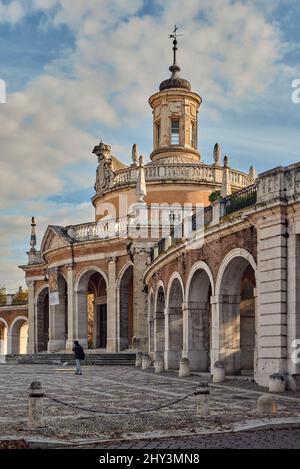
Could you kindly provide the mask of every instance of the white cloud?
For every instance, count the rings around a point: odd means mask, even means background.
[[[9,3],[5,5],[1,0],[0,5],[0,23],[3,23],[8,22],[13,24],[17,23],[24,17],[25,11],[21,1],[15,0],[14,0]]]
[[[75,44],[45,67],[44,73],[32,79],[24,89],[8,95],[6,105],[1,106],[0,111],[1,170],[1,206],[22,210],[23,202],[37,210],[41,203],[45,216],[40,221],[42,227],[51,222],[57,224],[78,223],[80,214],[93,217],[92,207],[69,208],[65,206],[61,207],[45,202],[45,197],[66,191],[71,192],[83,186],[93,186],[95,180],[85,180],[82,174],[70,176],[71,164],[84,165],[92,160],[90,153],[97,140],[88,130],[89,124],[97,125],[101,138],[108,128],[118,134],[118,146],[111,142],[113,153],[118,157],[118,149],[124,154],[130,142],[121,143],[121,135],[125,140],[128,127],[135,128],[152,114],[146,99],[158,89],[159,82],[169,76],[168,68],[172,58],[171,43],[167,37],[174,24],[179,22],[184,36],[180,40],[178,59],[184,77],[191,81],[193,89],[203,96],[206,118],[216,121],[225,117],[227,112],[243,113],[246,106],[257,104],[260,95],[267,93],[272,83],[280,76],[292,75],[293,70],[279,64],[286,49],[278,24],[267,19],[266,1],[260,9],[259,2],[220,0],[161,0],[161,16],[137,15],[143,4],[141,0],[32,0],[25,2],[14,1],[7,5],[0,3],[0,21],[16,23],[32,12],[39,10],[45,13],[47,27],[66,25],[73,31]],[[2,218],[1,225],[14,229],[14,221]],[[7,275],[7,266],[4,262],[0,276],[3,284]],[[25,231],[21,231],[19,240],[25,239]],[[66,181],[73,186],[66,188]]]

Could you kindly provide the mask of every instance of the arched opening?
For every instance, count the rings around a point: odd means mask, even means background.
[[[155,357],[163,358],[165,349],[165,313],[164,315],[165,309],[165,295],[164,290],[162,286],[160,286],[157,293],[156,303],[154,317],[154,347]]]
[[[37,352],[48,351],[49,331],[49,294],[48,287],[45,287],[38,295],[36,302],[36,310],[37,326]]]
[[[68,291],[67,284],[66,280],[62,274],[58,272],[57,275],[57,283],[58,295],[59,303],[54,305],[50,304],[49,329],[49,336],[48,351],[52,352],[61,350],[65,350],[66,343],[68,336]]]
[[[120,285],[120,350],[132,349],[133,343],[132,345],[133,332],[133,267],[129,266],[124,273],[121,280]]]
[[[252,374],[254,367],[255,333],[255,301],[254,297],[255,279],[255,272],[246,257],[238,256],[231,259],[224,270],[220,285],[220,335],[221,339],[220,343],[221,353],[225,361],[226,372],[229,374]]]
[[[153,359],[154,353],[154,296],[153,292],[151,292],[149,302],[149,306],[148,325],[148,330],[149,344],[148,342],[149,348],[149,353],[152,359]]]
[[[88,284],[88,348],[98,348],[105,349],[107,345],[107,309],[106,286],[106,282],[102,275],[97,272],[95,272],[91,277]]]
[[[6,355],[7,353],[7,339],[8,333],[6,323],[0,319],[0,355]]]
[[[78,312],[77,325],[78,329],[77,338],[83,347],[105,349],[107,344],[107,285],[105,277],[99,271],[93,270],[89,270],[81,276],[78,284],[77,299],[77,314]]]
[[[254,296],[255,280],[254,271],[250,265],[248,265],[242,278],[241,285],[240,317],[240,337],[241,359],[241,373],[246,375],[250,371],[254,371],[254,361],[255,339],[255,300]]]
[[[190,284],[188,294],[187,313],[186,324],[187,322],[186,343],[186,352],[190,362],[190,367],[192,371],[208,371],[210,368],[210,361],[211,339],[212,335],[211,330],[211,307],[210,300],[212,293],[212,288],[210,279],[206,271],[202,269],[197,269],[193,275]]]
[[[11,346],[12,354],[27,354],[28,332],[28,322],[26,318],[18,318],[11,324]]]
[[[166,354],[166,369],[178,368],[180,360],[182,356],[183,344],[183,313],[182,309],[183,297],[183,292],[181,284],[178,278],[175,278],[172,282],[169,292],[168,307],[167,315],[168,313],[168,336]]]

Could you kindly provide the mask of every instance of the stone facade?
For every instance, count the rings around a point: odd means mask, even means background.
[[[175,361],[168,359],[176,350],[169,335],[173,333],[169,317],[173,310],[174,301],[178,303],[177,315],[183,317],[183,323],[177,321],[177,334],[183,337],[181,353],[190,360],[191,368],[198,371],[211,370],[216,360],[224,360],[227,374],[246,373],[253,369],[256,382],[267,387],[270,374],[283,373],[287,378],[287,383],[294,389],[299,381],[299,358],[296,351],[300,344],[299,327],[299,310],[297,286],[299,279],[299,231],[300,201],[298,193],[300,163],[284,168],[277,168],[259,176],[256,182],[258,200],[241,209],[236,209],[229,215],[224,213],[224,206],[231,198],[217,202],[213,208],[220,215],[205,226],[204,246],[188,251],[184,242],[176,243],[156,258],[145,274],[145,281],[150,291],[149,304],[153,304],[151,317],[154,322],[153,333],[158,330],[154,323],[157,319],[156,310],[161,311],[162,294],[164,298],[165,331],[159,335],[160,348],[159,353],[165,352],[166,366],[170,368],[179,366],[178,356]],[[157,351],[154,346],[150,351],[154,356]],[[175,298],[173,293],[176,281]],[[238,196],[233,194],[232,201]],[[155,339],[149,343],[158,343]]]
[[[28,320],[28,310],[26,302],[21,305],[6,304],[0,307],[0,356],[13,353],[27,353]]]
[[[127,167],[112,155],[111,147],[101,142],[92,151],[98,158],[95,192],[92,202],[95,208],[95,220],[87,224],[67,226],[49,226],[44,235],[40,250],[36,250],[35,220],[33,218],[28,264],[23,266],[28,287],[28,312],[29,332],[27,353],[70,351],[76,339],[86,348],[114,352],[129,350],[149,353],[151,358],[167,369],[179,368],[181,358],[188,359],[192,371],[210,371],[217,361],[224,361],[226,374],[254,374],[257,383],[267,385],[270,373],[287,373],[291,385],[298,380],[299,366],[293,358],[295,354],[295,341],[300,340],[299,304],[297,282],[299,278],[300,227],[299,193],[300,189],[299,164],[262,173],[254,182],[254,168],[247,174],[230,168],[228,156],[221,163],[221,150],[218,144],[214,147],[212,164],[204,164],[197,146],[197,117],[202,98],[190,90],[190,84],[177,76],[161,83],[160,91],[148,99],[153,111],[153,150],[146,165],[134,144],[131,164]],[[151,205],[159,203],[183,205],[189,203],[193,214],[204,211],[203,225],[192,228],[194,240],[202,233],[202,242],[192,245],[185,235],[175,239],[176,211],[168,213],[173,231],[163,238],[163,211],[159,213],[156,236],[139,217],[144,212],[148,223]],[[209,197],[213,192],[215,200],[210,204]]]

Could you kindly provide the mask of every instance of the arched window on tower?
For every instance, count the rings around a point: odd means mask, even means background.
[[[180,142],[179,137],[179,120],[171,120],[171,145],[179,145]]]
[[[190,128],[190,146],[196,148],[196,123],[193,121],[191,121]]]

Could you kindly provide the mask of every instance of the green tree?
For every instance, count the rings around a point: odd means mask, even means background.
[[[18,292],[14,295],[12,303],[13,305],[25,303],[28,301],[28,291],[26,290],[24,291],[20,285]]]
[[[0,289],[0,306],[2,306],[6,304],[6,288],[3,286],[1,286]]]

